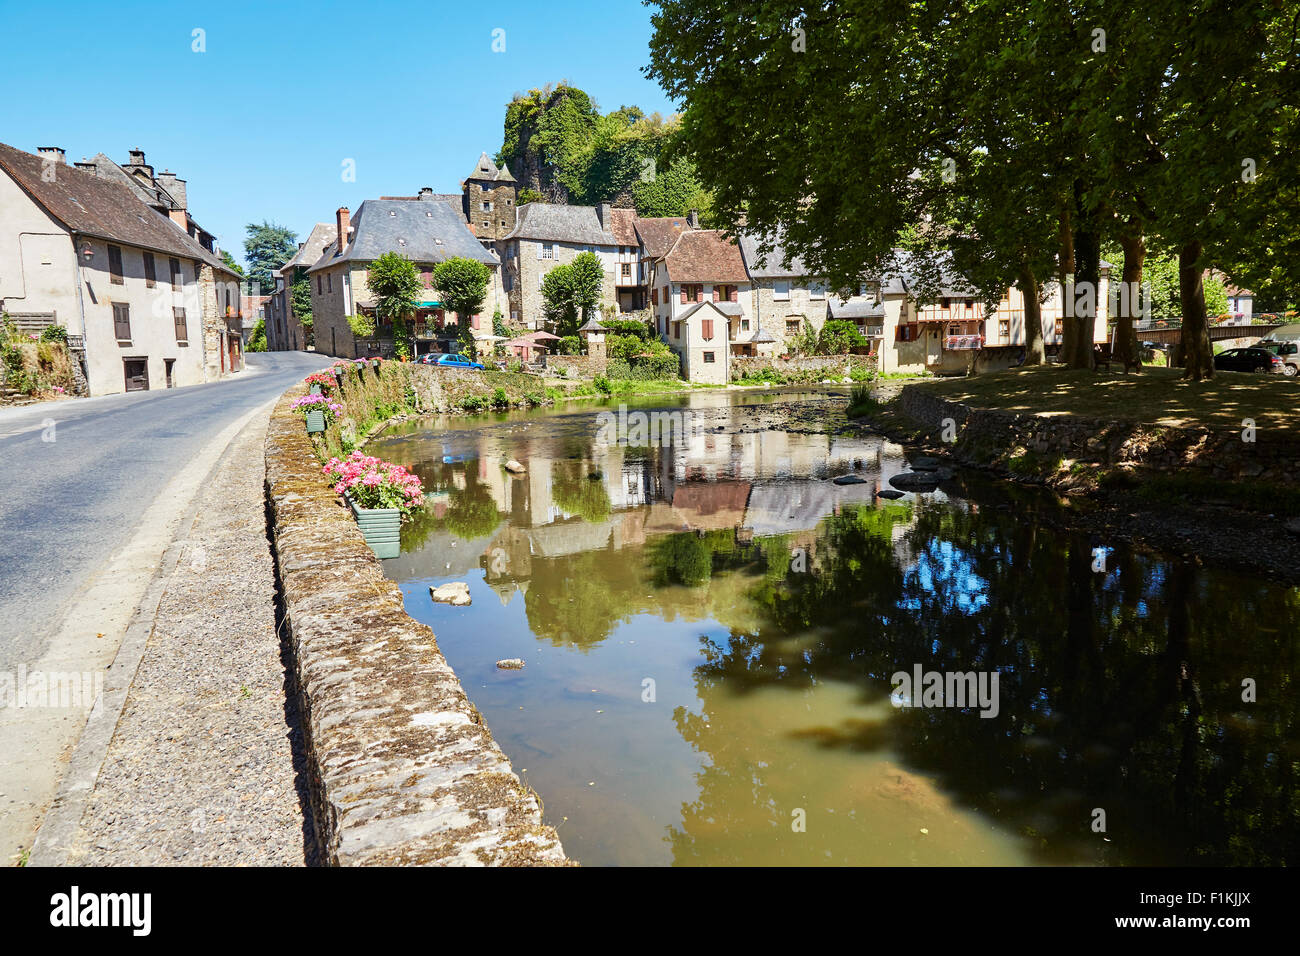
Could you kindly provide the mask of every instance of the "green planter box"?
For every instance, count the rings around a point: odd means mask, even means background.
[[[323,432],[326,428],[323,410],[313,410],[306,413],[306,429],[309,434],[314,433]]]
[[[321,386],[318,384],[313,384],[310,388],[310,394],[317,395],[321,394]]]
[[[368,509],[359,507],[350,496],[345,496],[357,523],[363,532],[366,542],[372,549],[378,558],[396,558],[400,553],[400,535],[401,513],[400,509]]]

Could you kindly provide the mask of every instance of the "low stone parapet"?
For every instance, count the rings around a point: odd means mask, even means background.
[[[283,395],[272,414],[266,442],[266,486],[274,544],[304,728],[312,811],[323,860],[332,865],[564,865],[568,862],[554,829],[542,823],[539,798],[521,783],[438,647],[432,630],[406,615],[399,586],[387,579],[353,519],[325,483],[301,418],[289,410],[289,401],[305,392],[300,386]]]

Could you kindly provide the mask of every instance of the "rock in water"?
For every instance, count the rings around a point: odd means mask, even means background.
[[[867,483],[865,479],[853,474],[849,474],[834,478],[833,483],[837,485],[851,485]]]
[[[896,500],[903,497],[903,492],[890,489],[887,489],[876,492],[878,497],[890,500]]]
[[[525,665],[523,659],[513,658],[500,660],[496,662],[496,666],[501,669],[522,669]]]
[[[521,463],[514,459],[510,459],[505,464],[506,471],[516,474],[521,474],[525,472],[525,468]]]
[[[931,472],[937,470],[940,465],[939,461],[933,457],[925,456],[919,456],[911,462],[911,466],[914,471],[924,471]]]
[[[937,489],[940,480],[934,474],[926,472],[921,473],[913,472],[900,474],[891,478],[889,483],[894,487],[902,491],[929,492]]]
[[[464,582],[452,582],[436,587],[429,587],[433,602],[446,603],[456,606],[470,605],[471,601],[468,584]]]

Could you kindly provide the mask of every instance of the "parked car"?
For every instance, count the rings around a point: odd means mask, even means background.
[[[1281,358],[1266,349],[1256,347],[1228,349],[1214,357],[1214,366],[1216,370],[1244,372],[1273,372],[1282,373],[1285,367]]]
[[[1284,341],[1262,340],[1252,347],[1266,350],[1280,358],[1283,363],[1282,373],[1292,378],[1300,372],[1300,344],[1295,341]]]
[[[415,359],[415,362],[419,364],[435,364],[440,356],[439,353],[430,352],[422,354]]]
[[[482,370],[486,367],[480,363],[474,362],[468,357],[462,354],[441,354],[436,357],[436,361],[432,363],[440,367],[465,368],[478,370]]]

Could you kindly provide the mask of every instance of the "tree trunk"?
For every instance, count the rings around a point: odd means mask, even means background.
[[[1127,234],[1120,236],[1120,243],[1124,253],[1122,284],[1118,300],[1117,321],[1114,339],[1113,359],[1123,363],[1127,372],[1127,364],[1137,361],[1137,348],[1133,322],[1139,310],[1140,291],[1145,253],[1145,244],[1139,228]]]
[[[1100,246],[1098,233],[1089,228],[1077,230],[1074,237],[1075,257],[1075,301],[1074,306],[1076,330],[1074,349],[1068,360],[1069,367],[1078,369],[1093,368],[1093,352],[1100,280]]]
[[[1045,360],[1045,353],[1042,326],[1042,316],[1039,284],[1037,278],[1026,264],[1021,266],[1018,284],[1024,300],[1025,348],[1024,366],[1041,366]]]
[[[1179,283],[1182,318],[1181,348],[1184,365],[1184,377],[1197,381],[1212,378],[1214,373],[1213,354],[1208,332],[1208,324],[1202,279],[1202,266],[1200,262],[1202,245],[1199,241],[1193,241],[1182,248],[1179,253]]]
[[[1074,353],[1077,325],[1073,317],[1073,276],[1075,269],[1074,237],[1069,208],[1065,206],[1061,210],[1060,219],[1059,273],[1058,278],[1061,293],[1063,338],[1057,360],[1066,365],[1070,364],[1070,358]]]

